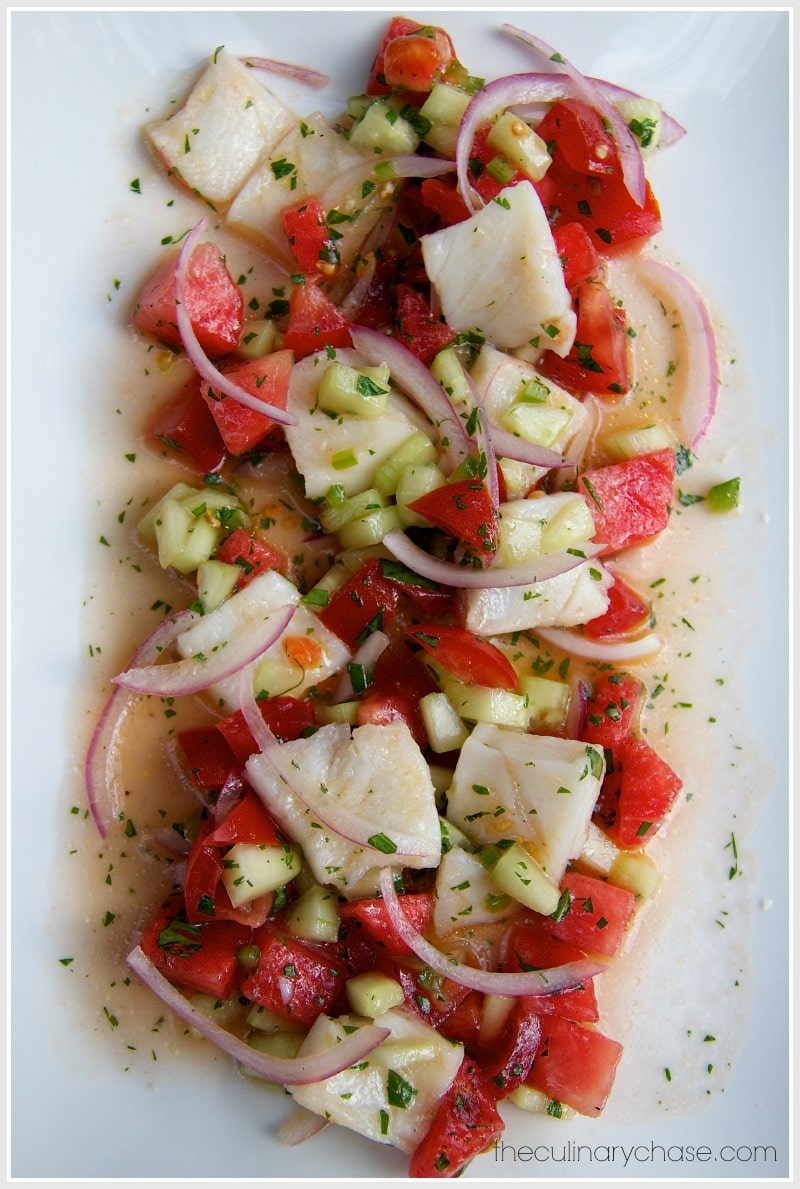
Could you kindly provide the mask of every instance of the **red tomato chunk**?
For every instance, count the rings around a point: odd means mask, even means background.
[[[191,324],[202,350],[211,358],[218,358],[232,352],[238,344],[243,327],[244,307],[242,292],[233,279],[218,248],[210,243],[202,243],[194,249],[188,266],[186,284],[186,301]],[[175,317],[175,277],[177,266],[177,254],[173,254],[156,271],[143,286],[131,317],[131,323],[136,329],[153,336],[164,343],[177,348],[182,344]]]
[[[252,936],[252,943],[259,948],[260,954],[257,966],[240,982],[240,990],[246,997],[283,1017],[310,1027],[321,1013],[335,1015],[347,1010],[344,988],[348,973],[336,947],[328,945],[314,945],[299,941],[270,921]]]
[[[196,377],[187,382],[181,389],[156,411],[145,427],[144,437],[149,447],[195,474],[202,475],[218,470],[227,457],[225,446],[217,425],[201,394],[201,381]]]
[[[205,382],[201,388],[204,399],[217,425],[227,450],[233,455],[240,455],[260,445],[270,435],[282,436],[282,430],[271,416],[246,406],[232,396],[216,393]],[[290,376],[294,360],[291,351],[281,350],[256,360],[227,364],[221,368],[222,373],[251,396],[284,411],[288,400]]]
[[[440,1101],[428,1131],[411,1158],[408,1174],[414,1178],[456,1177],[475,1156],[486,1150],[502,1134],[504,1123],[497,1110],[492,1083],[473,1059],[465,1057],[455,1079]]]
[[[595,540],[603,546],[600,556],[611,554],[651,539],[666,528],[669,520],[675,473],[675,455],[673,450],[665,449],[584,472],[578,477],[577,488],[587,498],[595,525]]]
[[[339,916],[349,935],[354,932],[392,957],[409,956],[412,952],[396,931],[392,924],[384,901],[379,898],[368,898],[339,905]],[[433,908],[433,893],[407,893],[400,896],[399,900],[404,914],[418,932],[424,933],[429,925]]]
[[[592,1029],[553,1015],[543,1022],[542,1037],[527,1084],[547,1095],[551,1100],[570,1107],[582,1115],[596,1117],[602,1112],[612,1089],[623,1046],[618,1042]]]
[[[436,659],[450,672],[461,681],[493,688],[516,689],[518,685],[517,673],[510,661],[497,647],[466,629],[454,626],[432,623],[415,625],[406,630],[407,638]]]
[[[547,927],[552,936],[578,948],[585,953],[612,956],[618,952],[624,940],[627,928],[634,914],[635,898],[633,893],[600,879],[572,871],[567,873],[562,882],[562,891],[568,889],[571,895],[569,909],[559,921],[548,922]]]
[[[211,921],[201,924],[189,924],[185,916],[182,895],[175,894],[162,904],[142,936],[140,944],[143,951],[165,978],[186,992],[206,994],[222,1000],[229,998],[233,991],[239,969],[236,957],[237,950],[250,938],[249,927],[230,921]]]
[[[614,751],[612,772],[604,780],[601,808],[609,836],[622,849],[640,848],[657,832],[682,789],[682,781],[667,762],[658,755],[648,742],[642,739],[624,739]]]

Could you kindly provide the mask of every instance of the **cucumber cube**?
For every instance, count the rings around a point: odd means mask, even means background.
[[[347,997],[353,1011],[362,1016],[374,1019],[387,1011],[404,1003],[405,997],[403,989],[397,981],[386,975],[371,970],[348,979],[346,986]]]
[[[571,415],[569,410],[523,400],[512,405],[501,417],[501,424],[507,431],[530,442],[546,447],[551,448],[570,423]]]
[[[430,745],[434,752],[443,753],[459,749],[469,734],[445,693],[431,692],[420,699],[419,707]]]
[[[323,372],[318,391],[318,404],[323,410],[337,414],[348,414],[370,418],[380,417],[388,411],[388,368],[378,369],[356,369],[340,362],[331,362]]]
[[[205,615],[214,610],[232,594],[242,574],[241,567],[216,560],[211,559],[201,563],[197,569],[197,577],[198,595]]]
[[[339,936],[340,919],[336,904],[336,896],[330,889],[314,884],[307,890],[290,906],[285,919],[289,929],[296,937],[313,942],[335,942]]]
[[[487,145],[496,152],[502,154],[509,162],[533,181],[538,181],[545,175],[551,163],[551,158],[545,142],[525,121],[509,112],[505,112],[497,119],[486,138]]]
[[[411,123],[397,113],[395,109],[382,99],[376,99],[366,107],[350,133],[349,140],[351,146],[366,154],[375,155],[384,155],[388,157],[415,153],[419,143],[419,138]]]
[[[540,866],[519,843],[515,842],[505,849],[491,868],[491,877],[496,886],[516,900],[542,915],[550,915],[557,909],[560,898],[560,889],[548,877]]]
[[[271,846],[248,843],[237,843],[228,851],[223,860],[223,882],[234,908],[240,907],[263,895],[281,888],[299,873],[301,864],[298,852],[288,845]]]

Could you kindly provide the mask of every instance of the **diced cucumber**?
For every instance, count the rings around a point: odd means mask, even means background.
[[[246,1017],[246,1024],[251,1028],[264,1033],[276,1033],[280,1032],[289,1033],[304,1034],[305,1030],[304,1026],[298,1022],[279,1015],[265,1007],[254,1003],[250,1008]]]
[[[347,99],[346,110],[349,117],[354,120],[360,119],[363,114],[373,101],[373,97],[366,94],[361,94],[352,96]]]
[[[380,417],[388,411],[389,377],[388,367],[356,369],[340,362],[330,362],[322,375],[318,391],[318,406],[328,412],[370,418]]]
[[[221,1000],[214,996],[206,994],[196,994],[191,997],[191,1006],[223,1028],[231,1030],[241,1016],[242,1007],[238,999],[231,999]],[[192,1027],[192,1032],[197,1038],[202,1035],[198,1029]]]
[[[207,614],[214,610],[232,594],[242,574],[242,569],[238,566],[212,559],[208,559],[198,566],[197,573],[198,596],[204,613]]]
[[[347,997],[352,1010],[361,1016],[373,1019],[387,1011],[404,1003],[405,997],[403,989],[397,981],[388,976],[375,971],[368,971],[351,977],[347,982],[346,987]]]
[[[149,544],[155,544],[156,538],[156,524],[167,501],[180,502],[184,496],[199,494],[197,490],[184,482],[179,482],[169,489],[161,499],[142,517],[137,526],[137,532],[142,539]]]
[[[333,942],[338,939],[340,923],[335,894],[331,890],[320,885],[313,885],[289,906],[285,918],[287,926],[294,935],[302,939],[314,942]]]
[[[527,495],[541,474],[541,470],[529,464],[501,457],[498,461],[498,465],[501,471],[509,500],[515,500],[523,498]]]
[[[637,896],[649,900],[656,897],[662,881],[662,877],[652,860],[644,854],[621,852],[617,856],[612,865],[609,875],[609,882],[632,892]]]
[[[501,415],[501,425],[509,432],[528,441],[545,447],[551,448],[569,424],[571,417],[569,410],[523,400],[515,403]]]
[[[662,109],[658,102],[642,97],[619,100],[614,104],[631,131],[638,141],[644,157],[652,152],[659,145]]]
[[[616,845],[608,836],[594,821],[590,821],[584,847],[580,857],[580,866],[593,874],[608,876],[620,851]]]
[[[316,707],[316,714],[317,720],[320,725],[335,723],[342,723],[353,726],[358,724],[358,714],[361,703],[357,700],[329,704],[318,703]]]
[[[524,1083],[508,1093],[507,1099],[519,1108],[534,1114],[547,1115],[554,1118],[567,1119],[575,1116],[575,1110],[551,1098],[543,1092]]]
[[[419,138],[411,123],[397,113],[395,109],[382,99],[374,99],[363,111],[350,132],[349,139],[351,146],[365,153],[390,157],[415,153],[419,143]]]
[[[527,730],[529,718],[527,696],[503,689],[499,689],[464,683],[457,691],[451,685],[446,692],[457,714],[462,718],[470,722],[479,722]]]
[[[298,874],[301,864],[298,852],[292,847],[285,845],[270,846],[250,843],[236,843],[224,856],[222,879],[233,906],[237,908],[286,884]]]
[[[456,405],[467,403],[471,404],[473,399],[471,389],[457,353],[451,346],[438,352],[431,363],[430,370],[452,402]]]
[[[255,1050],[273,1057],[291,1059],[296,1058],[305,1038],[303,1034],[284,1031],[282,1032],[266,1033],[256,1032],[247,1038],[247,1044]],[[239,1068],[244,1075],[257,1081],[266,1082],[270,1081],[244,1064],[240,1063]]]
[[[159,563],[162,568],[172,567],[185,575],[196,570],[201,563],[209,559],[223,535],[222,525],[215,525],[205,515],[197,516],[176,500],[163,501],[155,527]]]
[[[529,501],[518,500],[511,502],[510,506],[503,505],[499,524],[498,563],[505,566],[511,566],[519,564],[540,555],[542,551],[542,541],[545,525],[544,519],[529,514]]]
[[[544,177],[552,161],[546,144],[526,122],[509,112],[504,112],[491,127],[486,139],[487,145],[496,152],[500,153],[513,165],[533,181],[537,181]]]
[[[345,497],[340,501],[329,503],[327,495],[320,510],[320,520],[327,533],[337,533],[348,523],[386,506],[386,500],[379,490],[373,487],[350,497]]]
[[[613,460],[626,460],[663,449],[676,449],[679,444],[675,435],[665,424],[654,422],[643,426],[621,429],[608,433],[602,437],[600,444],[602,448]]]
[[[360,548],[380,544],[388,532],[403,526],[398,509],[394,506],[387,506],[367,513],[350,521],[339,530],[339,540],[344,548]]]
[[[535,675],[526,674],[519,677],[519,690],[527,696],[530,727],[561,728],[566,720],[570,697],[570,687],[566,683]]]
[[[436,463],[430,462],[403,467],[400,476],[395,494],[398,512],[402,526],[425,526],[429,523],[422,517],[410,510],[409,505],[426,494],[446,484],[447,478]]]
[[[435,462],[437,455],[436,448],[428,436],[420,431],[415,431],[378,469],[375,476],[375,488],[385,496],[393,495],[396,491],[403,469],[408,466]]]
[[[245,322],[236,353],[241,358],[249,360],[259,359],[268,354],[274,349],[278,335],[277,328],[274,321],[270,319],[256,319]]]
[[[490,868],[491,877],[496,886],[516,900],[542,915],[551,915],[557,908],[560,898],[560,890],[548,877],[540,866],[519,843],[513,842],[510,846],[503,850]]]
[[[475,844],[456,825],[440,816],[440,825],[442,836],[442,849],[444,854],[455,846],[468,852],[475,851]],[[443,790],[445,792],[452,780],[452,772],[448,770],[442,770],[447,772],[448,781]]]
[[[419,707],[430,745],[434,752],[443,753],[460,748],[469,733],[444,692],[431,692],[420,699]]]
[[[471,100],[472,96],[450,85],[436,82],[420,110],[420,115],[431,122],[431,127],[422,137],[425,143],[444,156],[454,157],[459,126],[464,113]]]

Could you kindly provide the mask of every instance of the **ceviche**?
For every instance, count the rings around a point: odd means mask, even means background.
[[[157,464],[158,482],[136,516],[135,540],[175,582],[183,603],[155,602],[159,620],[114,679],[85,761],[89,802],[100,836],[135,835],[124,800],[126,737],[136,706],[149,699],[171,715],[191,706],[160,755],[193,797],[139,842],[160,854],[170,887],[154,889],[128,950],[127,965],[170,1012],[229,1055],[247,1076],[283,1086],[297,1105],[281,1135],[293,1145],[334,1123],[407,1153],[411,1177],[454,1177],[498,1139],[512,1108],[551,1119],[600,1114],[613,1091],[623,1043],[603,1027],[603,979],[623,958],[663,879],[648,847],[679,812],[685,782],[647,731],[653,698],[640,666],[658,659],[670,626],[659,621],[655,583],[637,585],[634,561],[670,532],[677,502],[723,513],[739,505],[736,476],[685,497],[678,478],[692,467],[714,415],[720,379],[714,330],[702,296],[653,245],[663,223],[647,164],[686,134],[656,99],[586,75],[532,31],[503,26],[530,53],[529,71],[488,81],[471,73],[447,30],[394,16],[338,120],[285,105],[275,81],[285,74],[313,89],[329,81],[312,70],[212,47],[187,95],[143,134],[177,194],[194,197],[197,216],[178,243],[162,245],[128,315],[144,357],[182,366],[178,388],[141,410],[141,444]],[[272,283],[251,302],[225,249],[234,237],[264,257]]]

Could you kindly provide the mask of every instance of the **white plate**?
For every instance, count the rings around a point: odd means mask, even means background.
[[[65,842],[71,806],[84,806],[76,772],[75,699],[83,697],[91,630],[84,606],[96,551],[96,506],[114,464],[98,446],[123,395],[113,357],[129,351],[113,280],[140,274],[169,219],[147,224],[129,181],[152,170],[138,139],[140,124],[182,90],[216,46],[317,66],[335,79],[321,95],[277,79],[273,86],[303,115],[319,106],[333,115],[347,95],[360,91],[389,11],[15,11],[11,17],[11,631],[12,699],[10,726],[11,1063],[10,1172],[14,1178],[402,1178],[407,1163],[397,1153],[332,1129],[295,1151],[278,1146],[273,1129],[288,1110],[285,1099],[243,1081],[221,1060],[155,1061],[141,1052],[127,1055],[101,1003],[87,1008],[80,935],[103,934],[102,924],[81,918]],[[720,479],[741,473],[745,507],[720,529],[720,555],[708,560],[718,579],[724,655],[736,694],[720,691],[725,741],[709,726],[708,750],[738,756],[714,789],[695,790],[721,805],[742,778],[761,808],[737,824],[742,874],[727,886],[731,819],[712,815],[714,830],[697,852],[720,896],[712,905],[684,890],[683,907],[647,945],[657,958],[628,989],[638,1067],[626,1073],[630,1091],[599,1120],[557,1125],[510,1112],[504,1146],[474,1162],[465,1178],[787,1177],[789,1170],[788,1093],[788,261],[788,11],[617,11],[508,12],[508,19],[539,34],[584,70],[656,96],[688,130],[688,137],[658,160],[654,176],[669,243],[734,333],[741,371],[751,374],[755,415],[737,384],[723,391],[721,421],[733,430],[730,448],[710,441]],[[525,51],[499,35],[499,12],[425,9],[424,20],[446,26],[468,68],[486,77],[532,67]],[[754,920],[742,934],[751,961],[734,991],[730,952],[699,941],[720,911],[748,909]],[[752,996],[739,1037],[725,1036],[728,998]],[[718,1071],[698,1090],[697,1068],[722,1053],[731,1053],[731,1071]],[[720,1041],[678,1045],[687,1019],[704,1037],[719,1029]],[[75,860],[102,864],[101,848],[92,841]]]

